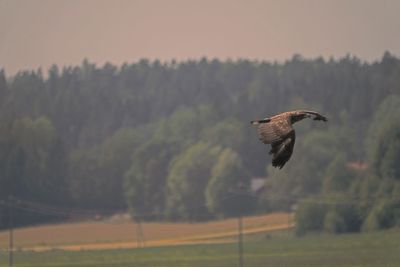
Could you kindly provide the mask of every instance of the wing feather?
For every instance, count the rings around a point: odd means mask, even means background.
[[[284,118],[280,118],[272,119],[270,122],[266,123],[260,124],[258,128],[259,139],[265,144],[270,144],[281,141],[285,138],[285,136],[289,134],[293,129],[288,119],[283,117]]]
[[[309,114],[314,116],[313,120],[318,120],[325,121],[325,122],[329,120],[324,116],[317,112],[309,110],[296,110],[298,111],[294,111],[298,114]]]
[[[272,147],[270,152],[273,156],[272,161],[272,165],[281,169],[291,157],[293,150],[295,142],[295,132],[293,129],[285,138],[283,141],[278,142],[274,143],[271,145]]]

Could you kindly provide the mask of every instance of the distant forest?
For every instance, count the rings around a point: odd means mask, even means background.
[[[7,78],[3,69],[0,74],[0,228],[7,228],[10,206],[14,207],[14,222],[20,225],[69,219],[67,212],[53,217],[40,209],[95,211],[101,214],[129,211],[133,218],[140,220],[176,220],[195,221],[280,210],[296,210],[297,233],[320,230],[336,233],[389,228],[400,224],[400,107],[400,59],[386,52],[380,61],[367,63],[350,56],[339,59],[306,59],[298,55],[283,63],[245,60],[227,61],[204,59],[193,61],[163,63],[144,59],[132,64],[96,66],[85,59],[80,66],[60,68],[54,64],[45,75],[41,70],[20,72]],[[270,116],[283,111],[304,108],[318,111],[329,118],[328,124],[308,120],[295,125],[297,138],[292,158],[281,171],[270,167],[269,148],[259,142],[256,129],[249,124],[250,120]],[[264,187],[256,191],[251,187],[255,177],[264,179]]]

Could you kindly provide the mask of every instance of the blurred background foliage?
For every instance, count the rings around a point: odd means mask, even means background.
[[[5,201],[10,197],[61,208],[69,207],[102,211],[129,211],[133,218],[144,220],[184,220],[193,221],[283,210],[296,212],[297,233],[303,234],[309,231],[324,231],[335,233],[372,230],[392,227],[400,224],[400,87],[400,60],[387,51],[379,62],[366,63],[350,56],[339,59],[305,59],[298,55],[283,63],[244,60],[224,61],[204,59],[196,61],[177,62],[141,61],[120,66],[108,64],[99,67],[85,59],[80,66],[61,68],[53,65],[45,75],[42,70],[21,72],[11,77],[6,77],[4,71],[0,71],[0,199]],[[249,121],[292,109],[315,109],[330,118],[327,124],[306,121],[296,125],[297,141],[291,161],[281,170],[273,169],[270,165],[269,148],[259,142],[256,130],[250,126]],[[56,219],[20,211],[16,215],[18,224],[32,224]],[[7,227],[8,213],[5,205],[0,207],[0,228]],[[261,186],[254,188],[253,181],[261,179]]]

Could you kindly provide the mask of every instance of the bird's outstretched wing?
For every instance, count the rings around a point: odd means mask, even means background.
[[[290,158],[293,152],[293,150],[295,142],[295,132],[293,129],[291,132],[284,137],[282,141],[278,141],[271,144],[271,149],[269,153],[270,154],[272,155],[272,165],[281,169]]]
[[[259,139],[265,144],[270,144],[278,142],[283,141],[285,138],[293,129],[290,122],[290,117],[285,115],[280,115],[257,121],[250,122],[254,125],[259,125],[258,128]]]
[[[320,120],[325,122],[329,120],[324,116],[318,113],[318,112],[306,110],[300,110],[295,112],[298,112],[296,113],[303,114],[307,114],[312,115],[314,116],[313,120]]]
[[[270,122],[266,123],[262,123],[258,128],[259,138],[263,143],[267,144],[271,144],[271,149],[269,153],[272,157],[272,165],[281,169],[290,158],[292,154],[295,142],[295,132],[291,125],[289,116],[283,115],[285,116],[276,116],[272,118]]]

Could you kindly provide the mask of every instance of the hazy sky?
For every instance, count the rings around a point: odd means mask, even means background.
[[[338,58],[350,54],[365,60],[371,61],[381,58],[385,50],[400,56],[400,0],[147,0],[0,0],[0,66],[10,75],[22,69],[35,69],[41,66],[45,71],[51,65],[55,63],[61,66],[80,64],[84,58],[101,65],[107,62],[118,64],[125,62],[134,62],[141,58],[158,59],[162,61],[207,58],[233,59],[242,58],[267,60],[269,61],[289,59],[297,52],[307,58],[314,58],[318,56]]]

